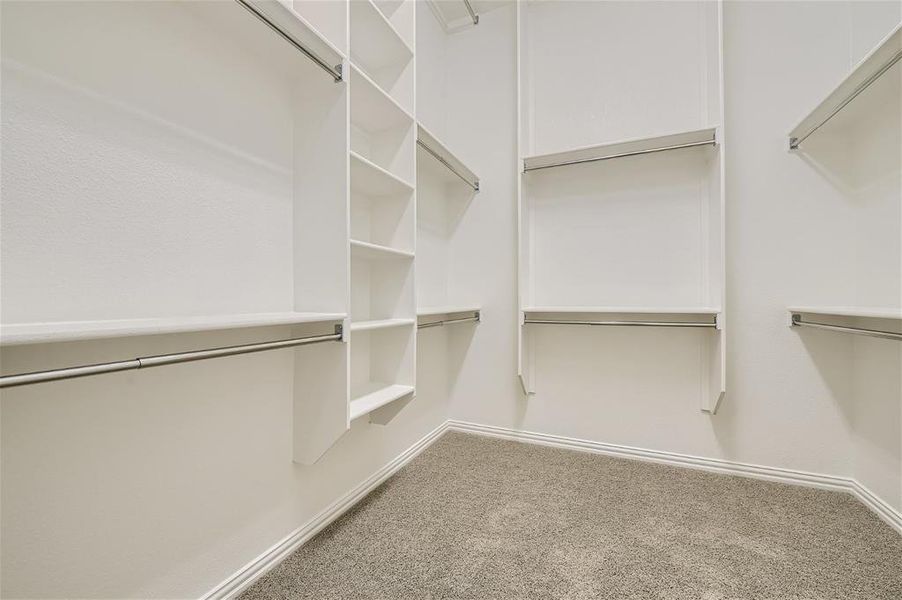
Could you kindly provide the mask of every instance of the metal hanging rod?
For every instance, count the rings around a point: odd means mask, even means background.
[[[793,313],[791,317],[791,322],[793,326],[801,326],[827,330],[836,331],[886,339],[902,340],[902,333],[889,331],[836,325],[807,321],[802,319],[801,314]]]
[[[333,76],[335,82],[341,82],[343,79],[342,66],[340,63],[333,66],[320,57],[315,53],[307,48],[304,43],[275,23],[254,7],[251,3],[246,0],[234,0],[247,10],[281,37],[310,59],[326,72]]]
[[[342,325],[336,325],[334,334],[304,337],[258,343],[151,356],[119,361],[10,375],[0,377],[0,388],[6,388],[115,372],[140,369],[230,356],[272,350],[288,348],[330,341],[342,341]]]
[[[868,77],[852,90],[847,97],[842,100],[834,109],[816,123],[810,126],[805,130],[804,134],[800,133],[790,137],[790,149],[795,150],[811,135],[835,116],[844,108],[898,62],[902,59],[902,50],[895,53],[890,59],[875,72]]]
[[[479,21],[479,15],[475,13],[475,12],[471,5],[469,0],[463,0],[465,6],[467,10],[474,25],[478,25]]]
[[[656,321],[604,321],[582,320],[565,320],[531,319],[526,318],[523,323],[528,324],[570,325],[607,326],[628,326],[651,327],[682,327],[705,328],[716,328],[716,322],[678,322]]]
[[[480,188],[478,179],[472,181],[459,171],[441,155],[435,151],[420,139],[417,139],[417,144],[447,168],[469,186],[474,190],[478,192]]]
[[[480,322],[480,312],[476,312],[473,316],[454,319],[450,319],[426,323],[418,324],[416,328],[420,329],[441,326],[448,324],[466,322]]]
[[[661,152],[679,149],[710,145],[716,145],[716,140],[710,139],[711,140],[698,141],[646,149],[637,150],[580,159],[567,160],[551,164],[534,166],[524,165],[523,171],[525,172],[544,169],[613,159]]]

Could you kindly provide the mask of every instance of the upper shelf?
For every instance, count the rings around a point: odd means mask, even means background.
[[[78,341],[98,339],[222,330],[255,327],[341,321],[347,316],[342,313],[279,312],[275,313],[253,313],[207,316],[111,320],[45,322],[0,325],[0,343],[4,346]]]
[[[350,3],[350,28],[351,52],[354,62],[371,74],[389,67],[400,67],[408,63],[413,57],[413,51],[378,7],[370,0],[355,0]]]
[[[444,167],[442,172],[447,174],[446,181],[462,182],[478,192],[480,184],[478,176],[421,124],[417,123],[417,145],[424,153],[429,155],[428,161],[433,159]]]
[[[332,76],[337,81],[342,81],[342,64],[344,57],[332,44],[301,16],[291,8],[290,3],[284,0],[235,0],[243,7]]]
[[[886,37],[828,94],[826,98],[796,125],[789,134],[790,148],[795,150],[813,133],[832,118],[881,76],[902,59],[902,22]]]
[[[716,126],[704,129],[596,145],[578,148],[561,152],[527,157],[523,158],[523,172],[542,169],[659,152],[671,150],[717,144]]]

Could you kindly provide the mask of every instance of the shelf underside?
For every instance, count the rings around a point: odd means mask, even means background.
[[[268,326],[279,326],[342,321],[347,315],[340,313],[285,312],[271,313],[254,313],[206,316],[83,321],[47,322],[0,325],[0,344],[5,346],[41,343],[65,342],[139,336],[184,333]]]

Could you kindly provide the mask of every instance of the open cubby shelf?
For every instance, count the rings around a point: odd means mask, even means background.
[[[413,59],[414,52],[392,23],[372,0],[354,0],[350,5],[351,35],[351,56],[355,63],[370,71],[378,71],[387,67],[407,63]]]
[[[364,259],[373,260],[410,259],[414,257],[414,253],[412,252],[352,239],[350,242],[353,255]]]
[[[373,382],[353,392],[350,404],[350,413],[349,417],[352,421],[364,416],[390,403],[403,398],[414,393],[415,390],[413,386],[397,384],[389,384],[377,382]]]

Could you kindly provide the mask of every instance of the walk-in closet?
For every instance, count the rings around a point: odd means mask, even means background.
[[[0,598],[339,599],[728,599],[899,600],[902,596],[902,4],[897,0],[1,0],[0,22]]]

